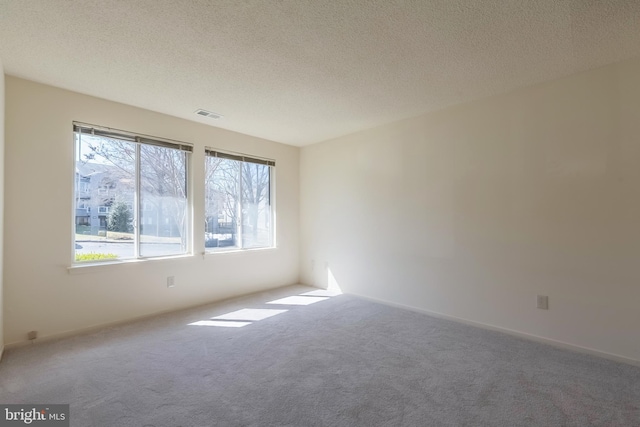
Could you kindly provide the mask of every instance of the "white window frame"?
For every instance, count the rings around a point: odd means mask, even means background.
[[[75,249],[76,244],[75,235],[75,215],[73,215],[71,263],[72,267],[84,266],[94,264],[115,264],[140,260],[155,259],[181,258],[193,255],[193,183],[192,164],[193,144],[100,126],[73,121],[73,133],[89,134],[108,137],[134,143],[136,148],[135,183],[134,201],[133,205],[134,215],[134,257],[125,259],[111,259],[102,261],[82,262],[75,261],[76,254]],[[180,150],[186,153],[185,167],[186,191],[186,213],[187,223],[185,227],[185,237],[186,253],[171,255],[147,256],[140,255],[140,217],[141,211],[140,194],[140,148],[142,144],[153,145]],[[72,201],[75,213],[76,197],[82,188],[81,184],[78,179],[74,177],[73,184],[73,194]],[[74,147],[74,171],[76,163],[75,135],[73,139]],[[99,214],[108,213],[108,207],[106,212],[102,212],[99,206]]]
[[[236,218],[238,230],[238,246],[228,247],[209,248],[205,246],[205,254],[215,254],[229,252],[263,250],[274,249],[277,247],[276,236],[276,221],[275,172],[276,162],[272,159],[263,158],[245,154],[232,152],[209,147],[205,147],[205,177],[207,167],[206,163],[208,157],[217,157],[241,162],[241,171],[243,163],[254,163],[269,166],[269,196],[270,218],[270,246],[248,247],[242,247],[243,243],[242,232],[243,223],[242,202],[242,196],[240,198],[239,217]],[[242,179],[239,179],[239,194],[242,195]],[[206,206],[203,214],[206,218]],[[205,195],[207,182],[205,182]]]

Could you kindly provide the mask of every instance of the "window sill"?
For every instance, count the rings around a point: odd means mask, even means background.
[[[67,271],[71,275],[93,273],[97,273],[112,270],[115,268],[120,268],[127,265],[138,265],[150,262],[167,261],[176,261],[195,258],[193,254],[186,254],[184,255],[148,258],[133,259],[114,261],[109,261],[89,263],[75,264],[67,267]]]

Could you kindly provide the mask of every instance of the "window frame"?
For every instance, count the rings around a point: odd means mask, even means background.
[[[72,201],[73,205],[71,251],[71,268],[84,267],[95,265],[113,264],[162,259],[173,259],[193,256],[194,252],[193,225],[193,156],[194,146],[190,143],[152,136],[139,133],[73,121],[72,133],[73,149],[73,166]],[[77,147],[76,134],[84,135],[89,134],[118,140],[135,144],[135,171],[133,200],[134,256],[122,259],[95,260],[89,261],[76,261],[76,205],[78,195],[84,194],[81,180],[76,176],[78,151]],[[141,156],[141,145],[147,145],[179,150],[185,154],[185,213],[184,238],[185,252],[176,254],[165,254],[149,256],[141,256],[141,246],[144,242],[141,238]],[[96,212],[96,216],[108,215],[109,207],[106,213]]]
[[[268,187],[269,207],[269,216],[270,220],[269,229],[269,238],[270,244],[267,246],[259,246],[243,247],[243,235],[242,180],[241,178],[239,184],[240,204],[238,218],[233,218],[239,226],[238,236],[239,246],[227,247],[206,247],[206,226],[203,234],[204,242],[204,251],[205,255],[235,252],[256,251],[275,249],[277,248],[276,232],[276,193],[275,189],[276,161],[273,159],[266,158],[209,147],[205,147],[204,152],[204,201],[203,216],[206,222],[207,214],[207,163],[209,157],[238,161],[241,169],[245,163],[252,163],[267,166],[269,171],[269,183]]]

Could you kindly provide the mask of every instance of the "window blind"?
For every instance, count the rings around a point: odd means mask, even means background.
[[[242,154],[233,154],[231,153],[218,151],[214,149],[209,148],[205,148],[205,153],[207,156],[240,161],[245,162],[258,164],[270,166],[275,166],[276,165],[274,160],[257,158],[255,157],[246,156]]]
[[[138,143],[143,144],[175,149],[188,152],[193,152],[193,145],[188,143],[144,135],[134,133],[120,130],[102,127],[77,122],[73,122],[73,128],[74,132],[111,138]]]

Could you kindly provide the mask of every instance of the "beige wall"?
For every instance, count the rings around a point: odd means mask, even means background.
[[[2,63],[0,59],[0,359],[4,348],[4,327],[3,304],[3,265],[4,229],[3,225],[4,209],[4,141],[5,95],[4,72]]]
[[[260,290],[297,283],[298,277],[299,148],[292,147],[188,121],[7,76],[6,84],[6,179],[8,184],[5,194],[6,245],[5,256],[5,343],[14,343],[26,340],[26,333],[34,329],[43,337],[203,303]],[[193,159],[194,221],[195,245],[198,255],[182,259],[159,260],[96,268],[80,274],[70,274],[68,270],[72,255],[73,120],[188,142],[195,144]],[[204,225],[203,205],[204,187],[204,145],[276,159],[277,249],[202,256]],[[166,276],[175,276],[176,288],[166,288]]]
[[[22,342],[30,329],[49,336],[296,282],[300,271],[304,283],[322,286],[334,281],[345,291],[611,354],[640,362],[640,267],[640,63],[633,60],[303,148],[298,162],[299,149],[7,76],[6,81],[6,152],[4,308],[0,302],[0,334],[4,314],[4,343]],[[73,164],[71,122],[75,120],[195,143],[194,165],[204,163],[202,149],[205,145],[277,159],[278,249],[138,263],[94,269],[84,274],[70,274]],[[202,199],[194,197],[196,247],[202,247]],[[550,295],[550,311],[535,309],[536,294]],[[194,194],[203,194],[202,169],[194,167]],[[302,253],[298,258],[298,207],[301,214],[300,238]],[[177,287],[166,289],[168,275],[175,275]]]
[[[301,154],[301,281],[323,287],[333,279],[344,291],[490,325],[640,361],[640,60],[634,60],[524,89],[303,148]],[[549,295],[550,311],[536,309],[536,294]]]

